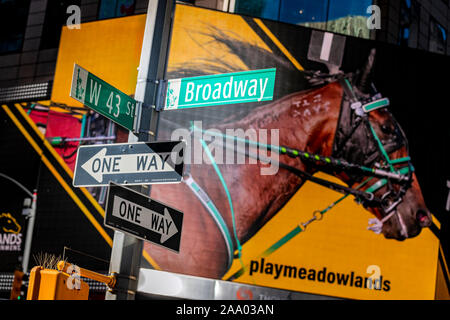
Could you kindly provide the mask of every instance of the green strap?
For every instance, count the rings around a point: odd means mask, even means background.
[[[393,166],[389,157],[389,156],[384,148],[382,143],[378,137],[374,129],[370,123],[370,121],[368,124],[373,136],[374,137],[383,156],[389,165],[390,167],[391,172],[394,172],[395,170]]]
[[[386,185],[388,180],[386,179],[381,179],[367,189],[366,192],[374,193],[375,192],[379,189]],[[410,171],[408,170],[414,171],[414,168],[409,166],[408,166],[401,168],[399,171],[400,174],[406,174]]]
[[[230,268],[232,264],[234,251],[232,239],[227,226],[222,216],[217,208],[209,197],[193,179],[192,177],[188,177],[190,178],[183,180],[194,192],[202,203],[210,213],[218,226],[224,238],[228,253],[228,268]]]
[[[308,161],[316,161],[337,166],[344,170],[349,169],[357,169],[363,172],[380,177],[399,178],[394,176],[391,171],[387,171],[380,169],[371,168],[346,162],[342,160],[310,153],[283,146],[270,145],[237,137],[215,132],[214,134],[217,134],[223,138],[245,143],[251,146],[268,149],[282,155],[285,154],[291,157],[299,157],[303,160]],[[407,157],[405,158],[397,159],[392,161],[388,159],[389,163],[393,164],[411,160]],[[204,133],[208,133],[208,130],[199,129],[193,125],[192,130]]]
[[[374,110],[385,107],[389,105],[389,99],[387,98],[383,98],[366,104],[362,106],[362,108],[366,114]]]
[[[391,165],[392,164],[396,164],[404,162],[407,162],[411,160],[412,159],[408,156],[406,157],[400,158],[392,160],[390,160]]]
[[[30,108],[27,112],[28,115],[30,115],[32,111],[35,107],[35,104],[31,104]]]
[[[352,100],[352,102],[354,102],[358,101],[358,100],[353,90],[353,88],[348,79],[346,78],[344,78],[344,84],[343,88],[345,92],[349,95]]]
[[[218,167],[213,156],[212,155],[209,149],[209,148],[203,139],[199,139],[202,145],[216,172],[226,193],[228,200],[230,208],[232,218],[233,230],[234,235],[237,246],[238,253],[238,257],[241,263],[242,267],[244,267],[244,265],[241,257],[242,255],[242,247],[239,240],[237,235],[236,228],[235,215],[231,197],[228,188],[219,168]]]

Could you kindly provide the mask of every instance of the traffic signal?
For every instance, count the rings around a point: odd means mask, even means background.
[[[23,287],[24,275],[23,271],[17,270],[14,273],[14,278],[11,291],[10,300],[18,300],[23,299],[26,291],[23,291]]]

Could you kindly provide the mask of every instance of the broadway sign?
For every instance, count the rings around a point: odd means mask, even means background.
[[[99,186],[108,186],[110,181],[120,184],[134,185],[147,184],[158,184],[177,183],[181,182],[183,172],[184,160],[183,156],[185,145],[185,141],[169,141],[165,142],[144,142],[81,146],[78,150],[73,182],[74,187]]]
[[[273,98],[276,68],[267,69],[203,76],[168,80],[164,110],[170,110],[199,107],[252,102],[271,101]]]

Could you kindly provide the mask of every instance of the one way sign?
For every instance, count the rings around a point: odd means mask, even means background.
[[[110,184],[107,201],[105,218],[104,222],[106,226],[128,233],[134,236],[154,243],[175,251],[179,253],[183,217],[183,213],[177,210],[135,191],[112,183]]]
[[[107,186],[110,181],[121,184],[135,185],[140,184],[177,183],[181,182],[184,164],[183,159],[183,154],[185,146],[185,141],[167,141],[165,142],[144,142],[81,146],[78,151],[73,182],[74,187],[101,186]]]

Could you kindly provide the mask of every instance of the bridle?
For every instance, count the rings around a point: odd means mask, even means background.
[[[345,118],[342,114],[349,105],[351,114],[351,122],[350,131],[354,135],[358,135],[358,131],[365,133],[368,140],[365,145],[370,145],[369,140],[374,147],[371,154],[363,153],[363,163],[368,166],[381,169],[392,173],[397,172],[405,178],[400,181],[395,182],[390,179],[380,179],[364,191],[374,193],[386,186],[387,190],[380,198],[377,205],[383,209],[385,216],[380,219],[371,219],[368,223],[374,225],[368,228],[377,233],[381,232],[382,226],[385,222],[395,215],[397,206],[403,201],[403,197],[411,185],[412,181],[412,174],[414,170],[409,156],[401,158],[391,159],[389,154],[405,146],[408,156],[409,154],[409,148],[407,139],[402,129],[393,121],[395,131],[388,138],[380,139],[371,123],[369,114],[373,111],[381,108],[386,109],[389,105],[389,100],[382,97],[380,93],[376,92],[372,95],[368,97],[363,97],[354,89],[347,77],[341,77],[340,81],[345,93],[338,126],[342,125],[341,121]],[[338,155],[349,154],[350,151],[345,148],[352,149],[352,136],[341,137],[337,134],[333,148],[333,155]],[[398,219],[401,226],[403,235],[407,237],[407,230],[400,215],[397,214]],[[362,202],[364,207],[373,207],[373,204]],[[389,115],[390,119],[395,119],[389,111],[385,110]],[[397,169],[398,164],[402,167]],[[393,186],[397,185],[397,189]]]
[[[332,156],[318,155],[284,146],[269,145],[232,136],[221,134],[223,138],[243,142],[250,147],[263,148],[281,155],[287,155],[292,158],[298,158],[303,162],[313,166],[318,171],[327,172],[344,172],[355,182],[360,183],[355,187],[348,187],[314,176],[307,172],[287,164],[263,157],[259,154],[251,153],[245,149],[244,154],[248,157],[254,158],[266,163],[271,162],[303,179],[315,183],[344,194],[344,198],[352,194],[356,201],[366,207],[381,207],[386,216],[369,220],[369,229],[379,234],[384,223],[394,216],[397,212],[396,208],[402,201],[412,182],[412,174],[414,170],[409,156],[391,160],[389,154],[405,146],[408,151],[408,145],[406,137],[400,127],[396,126],[397,130],[391,139],[384,141],[380,140],[374,128],[370,122],[369,115],[372,111],[389,106],[389,100],[376,93],[368,97],[361,95],[352,85],[347,76],[341,74],[338,78],[332,77],[333,81],[339,81],[344,92]],[[220,230],[225,241],[229,258],[227,266],[231,266],[234,249],[232,238],[221,214],[207,194],[193,178],[190,173],[190,168],[188,164],[183,182],[190,188],[213,218]],[[225,182],[219,169],[204,140],[200,139],[202,146],[209,158],[226,192],[232,216],[234,237],[237,244],[238,256],[241,257],[241,246],[237,237],[232,200]],[[352,161],[344,160],[341,156],[351,152],[354,144],[362,134],[367,138],[366,142],[371,146],[359,161]],[[406,228],[399,214],[397,214],[404,235],[407,236]],[[384,187],[388,189],[380,198],[374,195]],[[373,179],[377,180],[365,190],[359,189]],[[316,215],[317,212],[322,213],[327,211],[316,211],[309,223],[313,220],[320,220],[320,215]],[[209,132],[192,126],[191,134],[197,131],[204,133]],[[350,122],[340,134],[339,130],[343,128],[345,119]],[[404,164],[400,169],[395,167]],[[301,226],[306,229],[307,223]],[[345,117],[344,112],[349,113]]]

